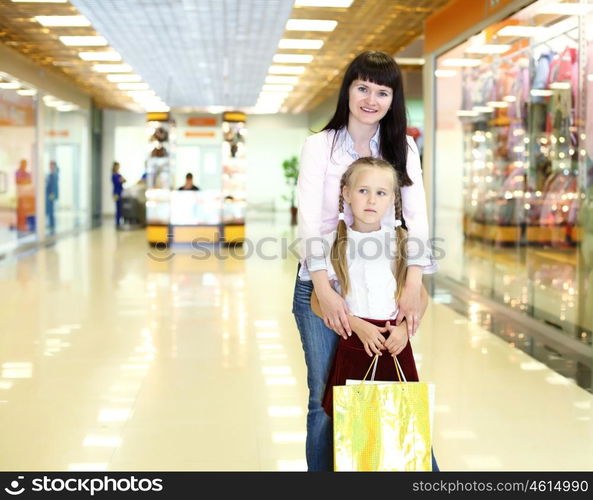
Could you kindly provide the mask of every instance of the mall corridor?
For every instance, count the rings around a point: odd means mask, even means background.
[[[268,220],[255,220],[247,225],[247,236],[254,244],[207,257],[205,250],[147,248],[143,231],[114,231],[109,227],[93,230],[0,264],[0,290],[4,312],[0,320],[0,442],[1,470],[305,470],[304,451],[307,388],[302,346],[290,311],[296,259],[282,257],[282,238],[289,242],[295,236],[284,215]],[[421,379],[437,383],[434,447],[442,471],[492,470],[588,470],[593,452],[593,395],[441,304],[437,293],[413,342]],[[263,245],[263,256],[250,251],[264,236],[276,239]]]

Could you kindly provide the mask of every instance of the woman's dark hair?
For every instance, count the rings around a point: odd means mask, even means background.
[[[121,164],[118,163],[120,162],[114,161],[112,165],[112,173],[115,173],[116,167],[117,167]]]
[[[407,120],[401,71],[393,57],[383,51],[367,51],[358,55],[350,64],[346,70],[340,89],[336,111],[330,121],[323,129],[337,131],[347,126],[349,115],[349,92],[352,82],[358,79],[389,87],[393,90],[393,100],[389,110],[380,121],[380,156],[394,167],[398,174],[401,186],[408,186],[412,184],[406,168],[408,143],[406,136]],[[335,147],[337,135],[335,133],[332,145],[332,154]]]

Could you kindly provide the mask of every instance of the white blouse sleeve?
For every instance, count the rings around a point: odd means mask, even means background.
[[[297,187],[298,205],[298,224],[299,250],[301,261],[305,261],[309,272],[327,269],[326,262],[326,245],[321,233],[322,212],[326,167],[326,161],[325,134],[307,137],[301,152]]]
[[[429,231],[426,200],[419,154],[414,139],[408,136],[407,141],[409,146],[407,158],[407,173],[414,184],[401,188],[402,208],[403,215],[408,231],[408,266],[415,265],[422,266],[424,275],[437,272],[438,266],[433,258],[429,238]]]

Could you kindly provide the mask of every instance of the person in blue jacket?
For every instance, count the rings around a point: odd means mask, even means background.
[[[49,165],[50,171],[46,180],[46,212],[48,223],[48,229],[50,234],[54,234],[56,225],[55,220],[55,205],[59,195],[59,191],[58,170],[56,162],[52,160]]]
[[[112,168],[112,174],[113,194],[116,206],[115,220],[116,224],[116,228],[120,228],[120,222],[122,214],[122,202],[123,184],[127,181],[119,172],[120,166],[119,162],[114,162]]]

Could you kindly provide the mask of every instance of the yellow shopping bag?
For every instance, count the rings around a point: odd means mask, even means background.
[[[363,380],[351,385],[333,387],[334,442],[334,467],[336,471],[432,471],[431,450],[431,409],[434,392],[432,384],[420,382],[403,382],[399,364],[394,357],[395,366],[400,382],[382,382],[370,383],[365,380],[370,370],[379,361],[376,355]]]

